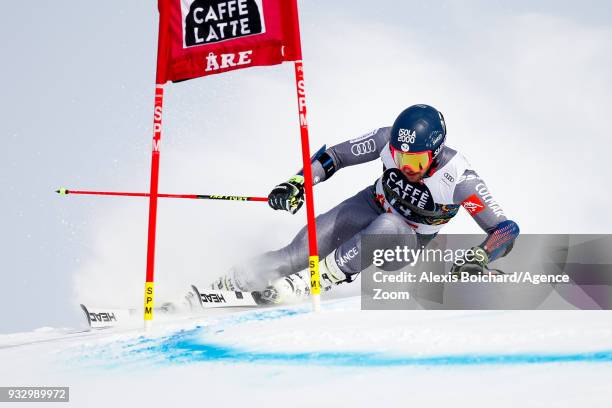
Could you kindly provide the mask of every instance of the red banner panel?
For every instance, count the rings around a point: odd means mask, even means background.
[[[273,65],[301,59],[301,51],[296,0],[159,0],[160,22],[160,44],[158,60],[158,73],[162,73],[160,82],[185,80],[254,66]]]

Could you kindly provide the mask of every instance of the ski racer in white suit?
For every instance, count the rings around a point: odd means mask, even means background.
[[[509,252],[519,232],[518,224],[506,218],[501,207],[491,195],[487,186],[477,173],[472,169],[464,156],[446,145],[446,124],[441,113],[429,105],[414,105],[403,111],[391,127],[379,128],[363,136],[331,147],[312,161],[313,184],[327,180],[341,168],[371,161],[380,158],[383,164],[383,174],[371,185],[316,218],[319,253],[322,258],[320,266],[322,288],[328,289],[339,283],[350,282],[368,265],[361,265],[361,237],[365,234],[395,234],[398,243],[418,248],[425,246],[458,212],[462,206],[488,235],[482,245],[472,248],[476,256],[454,264],[453,272],[481,273],[489,263]],[[299,300],[309,294],[310,278],[307,268],[308,256],[307,230],[305,226],[286,247],[262,254],[242,265],[237,265],[210,285],[212,289],[237,291],[255,291],[261,303],[277,303]],[[303,204],[304,192],[302,175],[296,175],[273,189],[269,196],[269,205],[274,209],[296,213]]]

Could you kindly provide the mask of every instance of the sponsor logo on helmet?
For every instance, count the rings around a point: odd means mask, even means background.
[[[476,185],[476,190],[480,196],[497,217],[498,218],[505,215],[501,207],[493,198],[485,184],[481,182]]]
[[[416,139],[416,134],[415,130],[406,129],[400,128],[398,134],[398,141],[402,143],[414,143]]]
[[[401,143],[403,144],[400,146],[402,151],[407,152],[410,150],[409,144],[405,143]]]
[[[484,210],[485,207],[481,200],[474,193],[461,203],[461,205],[473,216]]]
[[[440,141],[443,137],[443,134],[439,134],[432,142],[433,145],[435,145],[440,142]]]
[[[369,139],[359,143],[352,144],[351,149],[351,151],[354,156],[358,156],[363,155],[369,153],[375,152],[376,148],[376,143],[374,139]]]
[[[433,158],[437,157],[438,153],[439,154],[443,147],[443,145],[439,146],[433,153]]]

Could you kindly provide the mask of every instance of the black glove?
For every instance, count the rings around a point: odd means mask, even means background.
[[[270,193],[268,197],[268,203],[270,207],[276,210],[283,210],[288,211],[292,214],[295,214],[302,206],[304,202],[304,180],[303,176],[297,175],[287,181],[276,186]]]
[[[471,275],[480,275],[487,269],[487,265],[489,262],[489,256],[483,248],[476,246],[467,251],[463,257],[456,259],[451,269],[451,273],[459,275],[465,271]]]

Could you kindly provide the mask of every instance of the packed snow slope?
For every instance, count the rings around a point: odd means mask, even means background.
[[[360,406],[404,406],[417,403],[473,407],[493,404],[497,407],[524,406],[608,406],[612,393],[612,313],[605,311],[361,311],[358,297],[324,302],[322,313],[312,314],[308,304],[241,311],[217,310],[206,314],[158,322],[151,332],[145,333],[137,327],[81,332],[57,329],[40,329],[34,332],[0,336],[0,385],[69,385],[72,406],[141,406],[165,407],[191,403],[264,406],[283,404],[294,406],[331,406],[339,403]]]

